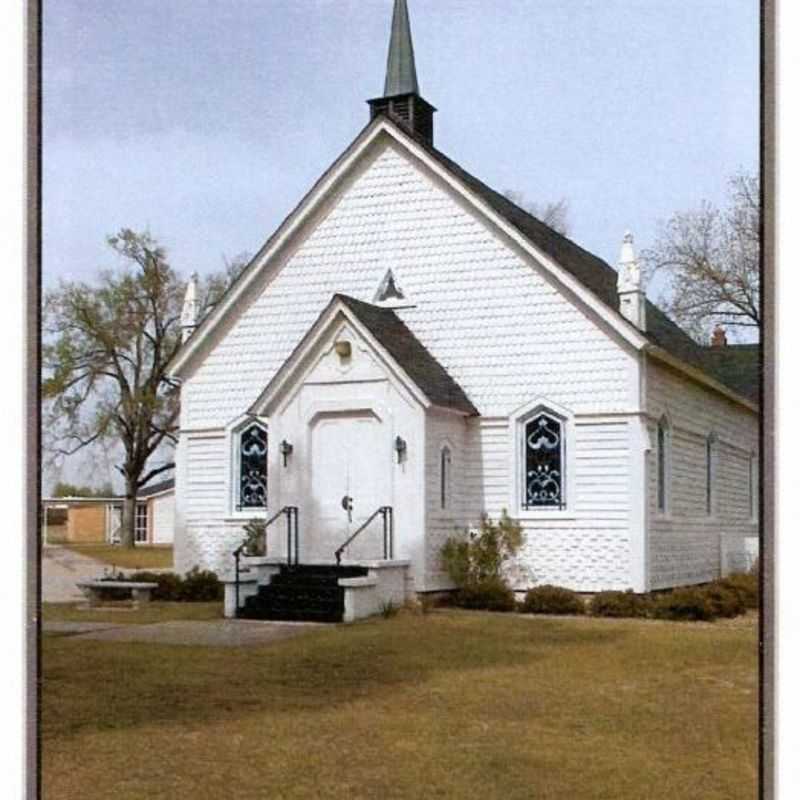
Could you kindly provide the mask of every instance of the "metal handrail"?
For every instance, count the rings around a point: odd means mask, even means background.
[[[381,506],[367,518],[354,533],[350,535],[340,547],[335,552],[336,564],[340,566],[342,553],[363,530],[367,528],[380,513],[383,517],[384,549],[384,559],[388,560],[393,558],[393,510],[391,506]]]
[[[284,506],[270,518],[266,521],[264,527],[266,536],[266,529],[282,515],[286,515],[287,521],[287,564],[291,565],[294,550],[294,563],[297,564],[299,560],[299,509],[295,506]],[[235,613],[238,617],[240,590],[240,558],[248,541],[244,540],[232,553],[235,561]]]

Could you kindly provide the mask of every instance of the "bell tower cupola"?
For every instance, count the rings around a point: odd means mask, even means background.
[[[383,96],[368,101],[372,119],[383,113],[400,122],[414,134],[429,144],[433,144],[433,115],[436,109],[420,96],[411,33],[408,9],[406,0],[395,0]]]

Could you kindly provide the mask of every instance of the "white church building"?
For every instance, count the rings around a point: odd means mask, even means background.
[[[382,563],[402,572],[404,592],[430,592],[452,587],[438,557],[446,539],[506,510],[523,528],[525,540],[510,574],[515,590],[549,582],[583,592],[630,588],[638,592],[706,581],[739,565],[758,535],[758,347],[727,344],[718,330],[712,347],[699,346],[647,299],[631,234],[615,231],[608,236],[622,242],[616,269],[556,232],[465,171],[434,146],[434,108],[420,96],[405,0],[395,2],[384,95],[369,102],[370,121],[271,236],[221,301],[200,321],[191,283],[184,312],[185,341],[171,368],[182,387],[176,474],[175,567],[183,572],[195,565],[229,574],[248,519],[277,517],[268,529],[267,556],[256,564],[259,580],[245,594],[268,582],[286,559],[305,565],[334,564],[339,547],[355,532],[359,534],[341,553],[343,565],[365,566],[340,578],[339,586],[367,586]]]

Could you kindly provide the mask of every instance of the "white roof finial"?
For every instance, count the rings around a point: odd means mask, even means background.
[[[191,334],[197,325],[199,315],[198,282],[198,276],[196,272],[193,272],[187,284],[181,316],[182,338],[184,342]]]
[[[642,283],[641,268],[634,249],[634,239],[633,235],[630,231],[626,231],[622,243],[618,264],[618,281],[617,286],[618,292],[639,291],[643,291]]]

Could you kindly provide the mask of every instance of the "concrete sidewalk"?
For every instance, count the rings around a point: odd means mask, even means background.
[[[76,585],[78,581],[102,577],[108,565],[67,548],[50,545],[42,548],[42,601],[59,603],[86,600]]]
[[[73,636],[77,638],[113,642],[136,642],[156,644],[226,647],[259,646],[301,635],[312,630],[327,626],[317,623],[258,622],[241,620],[220,620],[216,621],[176,621],[148,624],[87,623],[81,622],[43,622],[43,631]]]

